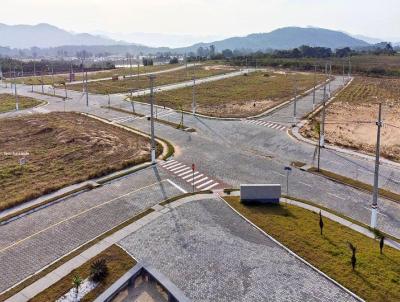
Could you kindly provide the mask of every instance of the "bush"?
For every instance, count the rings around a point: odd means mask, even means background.
[[[105,259],[100,259],[95,261],[91,264],[90,280],[93,282],[101,282],[107,277],[108,273],[108,268]]]

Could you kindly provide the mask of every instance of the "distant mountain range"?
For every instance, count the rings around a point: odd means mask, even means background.
[[[192,36],[177,35],[147,34],[140,33],[124,35],[120,34],[107,34],[119,39],[128,38],[129,42],[109,38],[105,32],[99,35],[84,33],[72,33],[48,24],[28,25],[6,25],[0,23],[0,54],[11,55],[18,53],[18,49],[27,49],[34,46],[42,49],[41,54],[53,54],[56,48],[60,50],[68,49],[70,54],[77,50],[85,49],[92,51],[123,55],[127,52],[134,54],[163,52],[182,53],[196,52],[199,47],[208,47],[214,44],[218,52],[226,49],[256,51],[291,49],[304,45],[326,47],[333,49],[345,47],[358,48],[367,47],[381,40],[362,36],[353,36],[343,32],[319,28],[284,27],[267,33],[256,33],[241,37],[232,37],[211,42],[211,36],[207,38],[210,42],[196,43],[191,46],[177,48],[163,47],[156,47],[155,40],[161,43],[156,46],[162,46],[162,42],[166,44],[168,38],[175,40],[172,44],[177,43],[183,45],[185,38],[189,46],[196,38]],[[148,41],[149,47],[135,41],[135,36],[140,42]]]
[[[284,27],[268,33],[261,33],[253,34],[243,37],[234,37],[209,43],[199,43],[192,46],[181,49],[183,51],[193,51],[199,47],[207,47],[213,44],[218,50],[227,49],[245,49],[255,51],[273,49],[292,49],[302,45],[326,47],[334,49],[345,47],[350,47],[352,48],[368,46],[369,43],[351,36],[342,32],[319,28]]]
[[[8,25],[0,23],[0,46],[6,47],[7,46],[13,48],[29,48],[34,46],[42,48],[53,47],[65,45],[106,45],[127,44],[126,42],[120,41],[116,41],[112,39],[84,33],[75,34],[51,25],[43,23],[35,25]]]

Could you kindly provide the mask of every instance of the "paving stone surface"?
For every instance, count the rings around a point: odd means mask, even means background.
[[[141,261],[148,263],[165,275],[183,291],[192,301],[356,301],[353,297],[345,291],[296,258],[253,227],[230,209],[224,202],[214,197],[202,200],[190,202],[174,209],[122,240],[120,244]]]

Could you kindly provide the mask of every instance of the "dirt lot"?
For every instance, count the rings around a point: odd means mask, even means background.
[[[138,73],[137,65],[133,65],[132,68],[120,68],[102,71],[88,72],[88,79],[97,79],[111,77],[114,75],[124,76],[125,75],[134,75]],[[31,77],[17,78],[17,83],[23,83],[31,85],[40,85],[42,80],[44,84],[49,85],[53,83],[53,77],[50,75],[44,75],[42,78],[41,76]],[[145,73],[175,68],[179,66],[178,64],[164,64],[166,65],[140,66],[139,67],[139,73]],[[58,84],[69,81],[69,74],[65,73],[66,74],[59,74],[54,76],[54,83]],[[81,81],[83,77],[83,72],[75,70],[75,81]]]
[[[293,97],[294,92],[293,85],[295,77],[298,84],[298,93],[303,92],[313,87],[314,79],[314,75],[305,73],[290,74],[284,73],[272,73],[257,72],[246,75],[242,75],[213,82],[205,83],[195,86],[197,107],[197,112],[211,116],[224,117],[244,117],[259,114],[272,107]],[[171,91],[167,91],[156,94],[155,99],[158,104],[178,109],[182,106],[184,110],[191,111],[192,101],[192,88],[188,87]],[[133,99],[138,101],[147,102],[148,98],[139,97]],[[322,81],[323,77],[318,74],[317,81]]]
[[[327,109],[325,134],[327,142],[337,145],[355,149],[368,154],[374,154],[375,150],[377,128],[375,124],[378,113],[378,101],[382,103],[382,116],[384,123],[382,130],[381,143],[381,155],[392,160],[400,161],[400,79],[375,78],[367,77],[356,77],[351,85],[339,94],[337,98]],[[318,119],[312,120],[311,124],[303,128],[301,132],[305,136],[317,139],[318,133],[315,126]]]
[[[227,67],[212,68],[211,66],[206,65],[204,66],[188,67],[188,70],[184,69],[168,72],[156,75],[153,85],[157,86],[181,82],[187,81],[192,79],[194,72],[197,78],[201,78],[233,71],[232,67],[225,66]],[[128,92],[132,89],[143,89],[149,87],[149,81],[148,77],[142,76],[143,77],[114,81],[110,80],[97,82],[88,83],[88,89],[90,93],[107,94]],[[82,84],[75,84],[73,85],[67,85],[68,89],[82,91]]]
[[[14,95],[10,94],[2,93],[4,94],[0,94],[0,113],[10,111],[15,109],[16,107],[16,100]],[[42,103],[42,101],[38,100],[28,97],[18,96],[19,104],[19,109],[25,109],[33,107],[38,105]]]
[[[10,119],[2,119],[0,125],[0,189],[2,193],[0,199],[0,210],[45,194],[68,185],[103,175],[148,160],[150,151],[150,143],[148,139],[119,128],[76,113],[48,113]],[[22,158],[26,160],[25,164],[19,165]]]

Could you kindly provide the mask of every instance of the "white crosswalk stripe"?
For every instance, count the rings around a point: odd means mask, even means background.
[[[191,186],[195,186],[199,190],[209,190],[214,189],[220,184],[208,176],[204,174],[199,171],[193,171],[190,165],[186,165],[175,160],[169,160],[167,161],[159,161],[159,165],[175,175],[176,176],[183,180]],[[262,123],[266,123],[261,121],[260,121]]]
[[[251,124],[259,126],[264,126],[273,129],[281,131],[284,131],[288,128],[285,126],[277,123],[264,121],[260,120],[252,120],[246,119],[245,118],[244,123]]]

